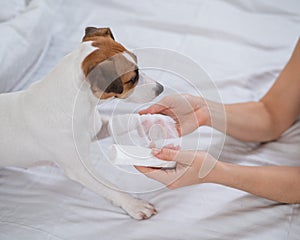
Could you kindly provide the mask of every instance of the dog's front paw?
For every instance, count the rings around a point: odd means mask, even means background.
[[[153,205],[143,200],[135,198],[132,198],[130,201],[122,205],[122,208],[133,218],[138,220],[142,220],[150,218],[151,216],[156,214],[157,212]]]

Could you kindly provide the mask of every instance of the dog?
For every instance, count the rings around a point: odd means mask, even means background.
[[[59,64],[43,79],[31,85],[28,89],[16,92],[0,94],[0,120],[1,124],[0,131],[0,154],[1,158],[0,167],[12,166],[26,168],[34,165],[38,162],[53,162],[63,169],[66,176],[98,194],[103,196],[122,208],[134,219],[147,219],[156,213],[154,206],[147,202],[120,191],[109,183],[105,183],[96,178],[93,173],[83,166],[83,161],[89,157],[89,150],[90,144],[106,123],[95,109],[98,103],[113,98],[129,98],[147,101],[152,100],[163,91],[163,86],[141,74],[138,68],[136,56],[115,40],[109,28],[86,27],[83,39],[78,48],[63,58]],[[148,84],[140,93],[135,87],[140,84]]]

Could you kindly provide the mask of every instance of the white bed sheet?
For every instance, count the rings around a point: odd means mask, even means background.
[[[256,100],[264,94],[285,64],[299,36],[300,28],[300,2],[296,0],[277,1],[259,0],[227,0],[223,1],[209,0],[191,0],[175,2],[165,0],[145,1],[129,1],[67,0],[56,2],[59,10],[55,19],[52,41],[44,59],[31,81],[36,81],[46,74],[62,56],[76,47],[81,38],[85,26],[110,26],[116,38],[128,48],[155,47],[172,49],[188,56],[203,66],[212,77],[219,89],[225,103]],[[120,209],[111,205],[108,201],[66,178],[58,168],[49,166],[28,169],[6,168],[0,170],[0,239],[169,239],[300,239],[300,204],[288,205],[280,204],[251,195],[247,193],[222,186],[211,184],[198,185],[171,191],[164,189],[136,195],[153,203],[157,208],[159,213],[151,219],[144,221],[136,221],[130,218]],[[277,141],[262,145],[251,143],[243,143],[228,137],[219,160],[250,165],[299,165],[300,158],[300,121],[298,121]],[[109,138],[100,142],[103,151],[101,155],[97,144],[92,148],[93,159],[98,169],[109,179],[125,189],[137,192],[147,191],[161,185],[141,175],[129,174],[111,166],[105,156],[105,152],[112,140]],[[193,92],[189,85],[180,80],[172,81],[175,77],[165,73],[149,71],[165,85],[177,88],[179,92]],[[202,135],[203,149],[208,144],[210,129],[202,128]],[[193,134],[186,138],[185,148],[193,148],[197,135]],[[130,104],[121,104],[120,113],[130,112],[137,106]],[[99,108],[104,113],[109,115],[113,102]]]

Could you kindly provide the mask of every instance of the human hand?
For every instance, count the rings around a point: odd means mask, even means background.
[[[156,157],[163,160],[172,161],[176,161],[176,169],[160,169],[148,167],[136,166],[135,167],[137,170],[146,175],[146,176],[162,183],[171,189],[207,182],[211,182],[214,174],[213,175],[212,171],[216,166],[217,160],[209,154],[205,152],[197,151],[179,151],[175,149],[165,148],[160,149],[153,149],[152,154]]]
[[[166,115],[171,117],[175,120],[177,129],[179,136],[185,135],[192,132],[200,126],[203,125],[208,125],[210,120],[209,111],[206,102],[203,98],[198,97],[188,94],[177,94],[171,95],[165,97],[161,100],[155,104],[151,106],[146,109],[140,111],[139,114],[161,114]]]

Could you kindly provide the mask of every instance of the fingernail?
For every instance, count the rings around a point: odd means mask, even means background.
[[[161,149],[156,148],[152,148],[152,152],[150,152],[154,155],[156,155],[160,153],[161,151]]]

